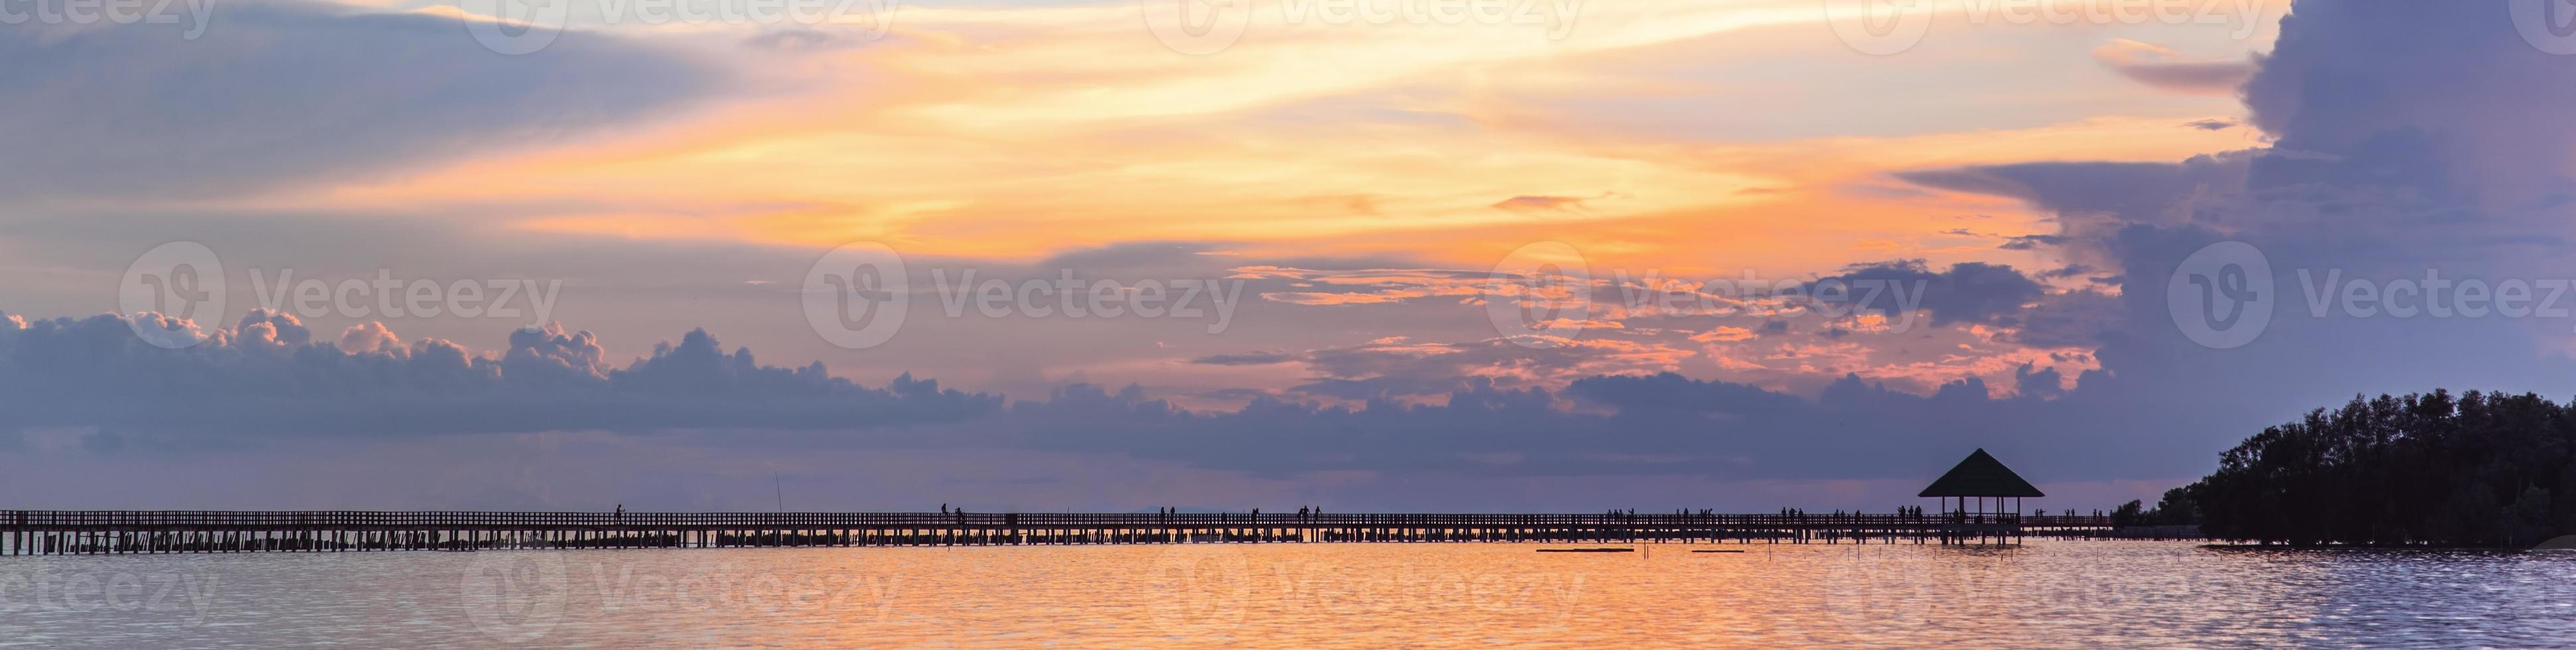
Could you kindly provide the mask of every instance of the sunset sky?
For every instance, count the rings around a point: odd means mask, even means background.
[[[2302,277],[2566,280],[2576,68],[2504,1],[2188,0],[2174,21],[2097,2],[2041,2],[2029,21],[1995,1],[1933,0],[1924,31],[1856,42],[1827,19],[1845,0],[1512,0],[1505,20],[1334,19],[1325,0],[829,3],[824,21],[644,20],[633,4],[573,1],[535,52],[502,53],[472,27],[525,27],[488,0],[219,1],[200,24],[0,24],[0,342],[0,503],[39,508],[769,509],[777,480],[791,509],[1125,510],[1156,507],[1371,510],[1892,509],[1970,449],[1987,448],[2053,494],[2032,506],[2089,510],[2153,495],[2205,473],[2236,439],[2362,393],[2481,389],[2569,396],[2576,318],[2313,315]],[[949,310],[939,279],[1240,282],[1226,315],[1107,318]],[[557,287],[543,318],[253,310],[290,277]],[[2232,239],[2262,251],[2282,289],[2267,331],[2245,346],[2217,350],[2178,328],[2167,287],[2195,250]],[[909,315],[890,340],[854,350],[819,333],[805,307],[818,258],[849,244],[882,244],[904,262]],[[1914,309],[1759,315],[1656,312],[1632,298],[1657,283],[1887,281],[1924,290]],[[203,344],[173,350],[150,345],[123,322],[120,282],[169,242],[198,242],[221,260],[222,311],[188,316]],[[1533,255],[1584,270],[1588,312],[1516,337],[1487,307],[1549,307],[1495,289]],[[1158,17],[1178,6],[1213,12],[1220,33],[1180,38]],[[1358,7],[1436,8],[1435,0],[1358,0]]]

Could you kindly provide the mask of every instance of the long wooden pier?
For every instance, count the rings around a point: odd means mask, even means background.
[[[685,513],[361,511],[50,511],[0,510],[0,554],[13,555],[633,548],[724,548],[747,547],[1363,542],[1800,543],[2014,544],[2025,536],[2096,537],[2113,529],[2108,517],[1961,513],[1893,514],[1354,514],[1204,513],[1150,514],[1006,513]]]

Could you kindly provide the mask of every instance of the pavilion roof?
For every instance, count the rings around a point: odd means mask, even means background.
[[[2044,493],[1980,448],[1975,451],[1923,490],[1918,496],[1930,498],[1939,497],[2044,497]]]

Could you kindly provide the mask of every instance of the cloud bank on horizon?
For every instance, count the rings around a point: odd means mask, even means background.
[[[765,462],[872,468],[866,476],[814,480],[848,492],[967,494],[997,505],[1136,508],[1174,498],[1506,509],[1529,503],[1670,501],[1676,490],[1755,510],[1803,490],[1822,507],[1888,507],[1969,447],[1991,448],[2058,493],[2123,501],[2199,473],[2234,439],[2356,393],[2450,388],[2566,393],[2573,319],[2311,315],[2315,281],[2576,279],[2565,257],[2572,128],[2551,114],[2576,92],[2576,58],[2545,53],[2518,33],[2508,5],[2304,1],[2255,4],[2251,41],[2224,25],[1978,23],[1944,13],[1922,45],[1884,58],[1852,53],[1800,3],[1634,3],[1591,8],[1556,38],[1510,25],[1269,25],[1213,55],[1178,55],[1143,30],[1126,4],[909,9],[878,39],[852,26],[576,29],[544,51],[512,58],[481,50],[447,15],[413,8],[256,2],[188,41],[132,25],[67,31],[8,25],[33,113],[0,121],[30,147],[3,160],[22,202],[0,210],[1,304],[1,469],[36,477],[98,471],[250,488],[263,481],[189,469],[207,458],[326,474],[397,463],[386,449],[516,469],[450,481],[411,467],[430,486],[371,498],[545,508],[602,499],[573,476],[708,508],[732,503],[716,480],[647,489],[588,463],[739,478]],[[561,324],[259,312],[193,323],[209,342],[173,351],[146,344],[103,310],[136,253],[171,240],[207,241],[241,275],[214,279],[249,297],[281,267],[319,278],[567,278]],[[860,239],[904,252],[913,318],[887,345],[852,352],[819,341],[797,309],[799,280],[821,249]],[[956,286],[968,272],[1017,288],[1060,277],[1239,283],[1223,321],[979,314]],[[2250,243],[2267,256],[2281,289],[2268,330],[2245,347],[2212,350],[2177,329],[2168,282],[2194,253],[2221,240]],[[1541,323],[1542,347],[1497,331],[1486,315],[1496,261],[1538,240],[1582,251],[1591,311]],[[266,66],[258,44],[287,29],[383,52]],[[1883,284],[1920,293],[1830,314],[1812,309],[1822,287]],[[1755,280],[1809,301],[1709,290],[1705,280]],[[126,127],[178,106],[204,106],[184,126]],[[122,499],[33,491],[41,499]]]

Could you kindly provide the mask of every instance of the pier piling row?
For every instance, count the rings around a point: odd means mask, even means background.
[[[365,511],[60,511],[0,510],[0,555],[577,549],[1217,543],[1397,543],[1476,542],[1870,544],[2015,544],[2027,536],[2090,537],[2110,534],[2114,522],[2097,516],[1931,513],[1920,516],[1889,514],[1318,514],[1180,513],[673,513]]]

